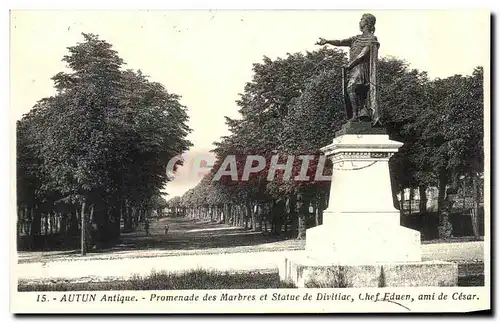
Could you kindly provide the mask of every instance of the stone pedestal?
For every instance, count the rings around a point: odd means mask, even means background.
[[[420,232],[400,226],[400,214],[393,204],[388,162],[390,157],[404,144],[389,139],[388,135],[378,130],[370,132],[369,127],[363,127],[362,134],[356,134],[344,127],[330,145],[321,149],[333,161],[333,173],[328,207],[323,213],[323,225],[306,230],[306,249],[303,255],[286,258],[280,269],[280,279],[292,281],[299,287],[312,287],[322,285],[333,287],[332,277],[343,276],[353,287],[378,286],[381,280],[381,272],[385,272],[384,285],[389,286],[455,286],[458,280],[457,264],[442,262],[421,262]]]
[[[458,279],[458,269],[457,264],[441,261],[399,262],[352,264],[338,263],[324,259],[310,256],[305,252],[285,257],[279,268],[280,280],[292,282],[298,287],[315,288],[352,288],[375,287],[422,287],[426,286],[441,287],[452,287],[457,285]]]

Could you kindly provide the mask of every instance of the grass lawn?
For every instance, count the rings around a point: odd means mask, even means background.
[[[279,277],[277,273],[226,273],[202,270],[192,270],[182,273],[176,273],[154,272],[145,277],[134,276],[130,280],[122,281],[88,282],[82,283],[51,283],[31,284],[24,282],[20,282],[18,286],[18,291],[90,291],[113,290],[171,290],[194,289],[254,289],[277,288],[293,288],[296,286],[289,284],[280,282]]]
[[[136,276],[127,281],[119,280],[113,281],[73,283],[69,282],[41,283],[32,283],[25,281],[20,281],[18,285],[18,291],[91,291],[114,290],[162,290],[203,289],[259,289],[282,288],[296,288],[293,284],[285,283],[280,281],[278,273],[274,272],[268,273],[249,272],[239,273],[220,272],[203,270],[193,270],[182,273],[176,273],[154,272],[147,276],[143,277]],[[484,286],[484,267],[483,263],[465,264],[459,264],[459,275],[458,286]]]

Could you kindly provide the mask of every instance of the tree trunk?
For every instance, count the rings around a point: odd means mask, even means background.
[[[237,222],[237,226],[242,227],[243,227],[243,221],[244,219],[242,211],[242,206],[240,205],[238,205],[238,213]]]
[[[419,185],[419,194],[420,198],[419,203],[419,210],[420,214],[424,214],[427,213],[427,198],[426,191],[427,187],[422,185]]]
[[[473,181],[473,193],[474,203],[473,207],[471,211],[471,217],[473,233],[474,236],[477,237],[481,234],[479,229],[480,225],[479,221],[480,203],[480,194],[478,181],[476,173],[472,175]]]
[[[77,208],[75,208],[75,212],[77,220],[78,228],[78,232],[81,233],[81,220],[82,222],[81,213],[81,204],[80,206],[80,210]]]
[[[135,218],[136,208],[132,206],[131,205],[129,212],[130,220],[130,224],[131,228],[129,229],[132,229],[135,225]]]
[[[249,224],[250,219],[251,217],[250,213],[251,213],[250,207],[248,207],[248,203],[247,201],[244,205],[243,213],[244,219],[244,229],[246,230],[250,229]]]
[[[132,218],[132,209],[128,204],[125,209],[125,218],[126,220],[124,224],[125,228],[127,231],[131,231],[133,227]]]
[[[305,214],[301,212],[300,211],[297,215],[298,221],[297,231],[297,235],[296,239],[298,240],[302,240],[305,239],[306,225]]]
[[[28,208],[27,206],[23,206],[23,220],[21,224],[21,232],[22,232],[26,235],[28,235],[28,226],[26,225],[28,222],[29,221]]]
[[[302,199],[302,200],[297,202],[297,215],[298,221],[297,240],[303,240],[305,239],[306,227],[307,216],[309,205],[309,201],[303,198]]]
[[[74,231],[75,233],[74,228],[75,224],[74,218],[74,214],[71,206],[69,205],[68,204],[68,208],[66,211],[66,225],[65,242],[70,241],[68,240],[72,235]]]
[[[451,201],[447,195],[446,189],[448,184],[449,178],[445,170],[441,170],[439,174],[439,181],[438,204],[438,214],[439,218],[438,235],[441,239],[445,239],[449,238],[453,236],[453,228],[449,220],[449,214],[452,209],[453,201]]]
[[[237,226],[242,227],[243,227],[243,221],[244,219],[242,211],[242,206],[240,205],[238,205],[238,213],[237,222]]]
[[[243,212],[241,203],[237,208],[238,212],[237,221],[237,226],[242,227],[243,227],[244,221],[244,217],[242,212],[242,210]]]
[[[296,195],[292,194],[289,198],[289,201],[288,214],[290,218],[291,222],[291,231],[293,237],[296,233],[298,237],[298,225],[299,227],[298,215],[296,209]]]
[[[412,214],[412,210],[413,194],[413,188],[410,187],[409,190],[409,216],[413,215]]]
[[[239,209],[237,204],[235,205],[234,205],[232,213],[231,225],[233,226],[237,226],[237,224],[239,213]]]
[[[119,212],[119,222],[123,221],[124,225],[125,228],[126,218],[126,213],[125,206],[121,204],[120,203]]]
[[[31,233],[32,248],[33,248],[39,247],[40,241],[39,237],[41,233],[41,213],[39,208],[37,207],[32,207],[31,210],[32,214]]]
[[[111,209],[110,220],[109,220],[111,228],[112,238],[112,242],[115,243],[119,241],[120,234],[121,230],[121,203],[118,201],[114,201],[114,205]],[[146,210],[145,216],[145,220],[148,221],[147,216],[148,218],[148,210]]]
[[[232,214],[231,222],[231,226],[235,226],[237,225],[238,211],[238,205],[234,205],[233,207]]]
[[[404,188],[402,188],[400,192],[400,214],[403,215],[404,215],[404,207],[405,195]]]
[[[224,203],[223,206],[223,223],[227,225],[228,223],[228,219],[229,205],[228,203]]]
[[[245,211],[246,213],[244,205],[240,205],[239,211],[240,215],[239,219],[239,225],[240,227],[244,227],[246,225],[245,220],[246,222]]]
[[[258,218],[260,231],[262,232],[263,230],[264,213],[265,211],[264,204],[260,204],[258,207],[258,212],[259,216]]]
[[[44,235],[47,236],[48,236],[49,232],[49,222],[50,212],[49,212],[44,215]]]
[[[327,206],[329,195],[327,191],[326,194],[320,194],[319,212],[319,216],[320,224],[323,224],[324,220],[323,218],[324,216],[324,211],[327,207]]]
[[[86,201],[83,201],[81,205],[81,217],[80,215],[81,221],[81,256],[85,256],[87,252],[87,238],[86,229],[87,225],[85,210],[86,205]]]
[[[90,207],[90,213],[89,218],[87,222],[87,231],[88,229],[87,236],[87,246],[91,246],[92,247],[94,243],[93,232],[93,225],[92,225],[94,222],[94,205],[93,203]]]
[[[54,233],[55,217],[53,212],[49,212],[49,225],[50,229],[49,231],[50,235],[53,235]]]
[[[264,232],[268,233],[268,222],[270,215],[272,211],[272,204],[274,202],[270,202],[266,204],[266,208],[265,213],[262,220],[260,221],[263,221],[264,228]]]
[[[56,214],[55,212],[55,224],[56,222],[55,231],[58,233],[62,232],[61,231],[61,219],[62,221],[61,215],[58,211]]]
[[[313,213],[315,217],[315,226],[319,226],[320,224],[320,216],[319,212],[320,208],[320,203],[319,199],[315,199],[313,202]]]
[[[439,176],[439,181],[438,202],[438,214],[441,220],[441,215],[443,210],[446,191],[446,187],[448,183],[448,177],[445,170],[441,170]]]
[[[263,204],[261,203],[257,203],[255,209],[255,231],[261,232],[262,230],[262,222],[261,220],[263,216]]]
[[[119,210],[116,206],[115,201],[107,203],[106,213],[104,226],[106,227],[106,234],[105,239],[108,244],[112,243],[116,241],[116,218],[119,217]],[[141,213],[141,222],[143,222],[145,218],[145,209]]]
[[[63,211],[61,214],[60,212],[60,219],[61,217],[60,224],[60,231],[62,234],[64,238],[64,240],[66,240],[67,232],[67,218],[66,213],[65,215]]]
[[[109,213],[108,209],[109,207],[107,203],[103,202],[100,202],[95,204],[95,212],[99,212],[99,216],[96,217],[97,231],[97,237],[96,241],[98,245],[97,248],[105,247],[105,246],[109,240],[110,235],[109,230]]]
[[[247,214],[250,213],[249,215],[251,219],[251,227],[252,231],[256,232],[257,230],[257,224],[256,213],[256,209],[254,212],[254,210],[251,203],[249,202],[247,202]]]
[[[228,204],[227,210],[227,214],[225,216],[225,223],[229,225],[229,222],[231,218],[232,210],[232,204]]]
[[[278,214],[277,210],[278,202],[277,200],[273,200],[272,202],[271,209],[269,217],[269,222],[270,226],[271,234],[277,234],[277,220]],[[283,211],[285,212],[285,208]]]
[[[236,226],[236,219],[237,213],[237,209],[236,205],[233,205],[232,208],[232,212],[231,210],[232,215],[230,219],[230,222],[231,226]]]
[[[18,208],[17,207],[18,215],[16,226],[16,242],[17,250],[20,250],[21,242],[22,227],[24,222],[25,217],[23,213],[24,213],[24,208],[22,209]]]

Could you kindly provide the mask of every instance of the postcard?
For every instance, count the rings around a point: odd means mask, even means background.
[[[486,10],[449,10],[193,10],[12,10],[10,14],[11,103],[10,108],[12,194],[11,221],[11,313],[400,313],[487,311],[491,309],[490,152],[490,12]]]

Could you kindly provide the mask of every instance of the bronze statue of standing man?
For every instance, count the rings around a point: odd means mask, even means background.
[[[343,40],[326,40],[322,38],[315,44],[320,45],[349,46],[350,48],[348,65],[344,67],[344,86],[343,91],[345,96],[346,110],[348,118],[353,121],[371,121],[372,125],[379,124],[379,115],[377,95],[377,80],[376,80],[379,44],[376,36],[374,36],[376,19],[372,14],[364,14],[361,18],[359,25],[362,34]]]

